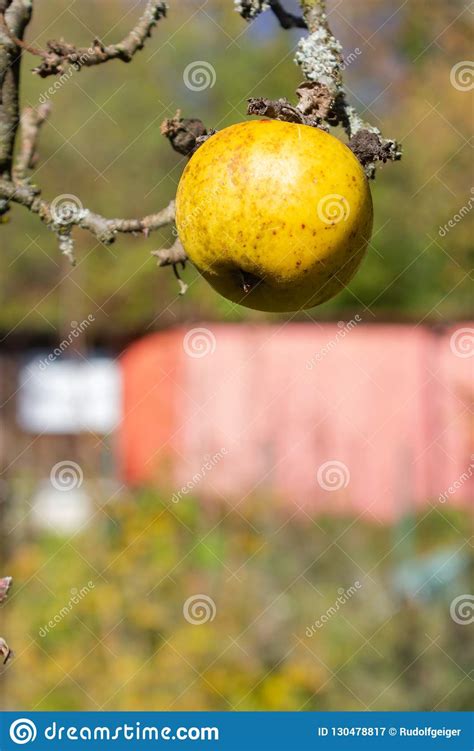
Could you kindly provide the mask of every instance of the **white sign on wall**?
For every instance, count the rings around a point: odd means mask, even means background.
[[[37,357],[32,359],[21,369],[18,399],[18,423],[23,430],[33,433],[68,434],[85,432],[106,433],[114,429],[121,417],[121,377],[119,367],[113,359],[105,357],[92,357],[85,360],[76,359],[58,360],[45,364],[45,358]]]

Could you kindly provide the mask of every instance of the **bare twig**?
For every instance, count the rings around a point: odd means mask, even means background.
[[[17,45],[6,32],[5,26],[0,23],[0,177],[5,176],[9,177],[11,173],[14,147],[19,121],[19,80],[21,57],[20,51]],[[13,30],[15,37],[21,38],[31,16],[31,2],[27,0],[0,0],[0,17],[6,19],[9,29]],[[6,211],[6,205],[0,199],[0,216]]]
[[[282,28],[286,29],[295,28],[307,28],[306,22],[304,18],[300,16],[297,16],[285,10],[284,8],[279,0],[269,0],[269,6],[278,20]]]
[[[169,205],[159,212],[137,219],[108,219],[83,207],[80,201],[74,196],[65,196],[63,203],[54,201],[48,202],[41,198],[38,188],[25,183],[16,184],[12,181],[0,179],[0,198],[19,204],[23,206],[39,216],[41,220],[59,235],[67,235],[75,225],[89,231],[103,243],[108,244],[114,242],[118,233],[142,233],[146,235],[153,231],[174,222],[175,204],[172,200]]]
[[[280,0],[234,0],[235,7],[238,13],[246,20],[251,21],[261,13],[268,9],[272,10],[283,29],[298,28],[306,28],[306,23],[303,17],[294,15],[286,10]]]
[[[37,149],[40,130],[42,125],[50,114],[51,106],[49,102],[45,102],[36,108],[28,107],[22,113],[20,122],[21,126],[21,144],[19,153],[14,166],[13,174],[15,182],[20,182],[26,179],[28,170],[34,167],[38,158]]]
[[[176,239],[173,245],[169,248],[152,251],[152,255],[158,259],[158,266],[163,267],[171,265],[174,266],[180,264],[184,265],[187,259],[187,257],[183,247],[179,239]]]
[[[34,72],[43,77],[64,73],[65,64],[74,65],[77,69],[98,65],[113,59],[118,59],[124,62],[130,62],[136,52],[143,48],[146,40],[151,34],[153,28],[160,19],[166,16],[167,4],[161,0],[149,0],[143,14],[136,25],[119,43],[106,45],[96,38],[89,48],[78,47],[63,40],[48,40],[45,50],[30,46],[17,37],[15,32],[6,19],[6,23],[12,40],[19,46],[42,58],[40,65],[34,68]]]
[[[51,203],[40,198],[40,189],[28,182],[27,173],[34,163],[40,128],[51,110],[48,102],[36,108],[28,108],[23,112],[21,120],[21,144],[13,172],[13,178],[0,179],[0,200],[7,206],[11,202],[20,204],[34,213],[38,214],[40,218],[57,236],[60,251],[75,265],[74,244],[72,233],[73,226],[77,226],[90,232],[104,244],[113,243],[118,233],[140,233],[147,236],[150,232],[173,222],[175,210],[173,201],[162,211],[137,219],[108,219],[85,208],[78,197],[68,194],[57,197]]]
[[[168,248],[152,251],[152,255],[158,259],[158,267],[172,266],[174,273],[179,285],[179,294],[184,296],[189,286],[182,280],[179,271],[179,266],[184,270],[186,265],[187,257],[183,247],[179,239],[176,239],[173,245]]]

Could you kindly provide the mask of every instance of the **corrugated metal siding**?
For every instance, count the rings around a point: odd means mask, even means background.
[[[348,328],[335,324],[288,324],[280,326],[200,325],[201,346],[193,353],[184,343],[194,329],[180,329],[150,336],[131,346],[122,359],[125,388],[124,418],[121,433],[122,465],[125,479],[131,483],[164,480],[178,489],[188,484],[194,494],[242,504],[251,495],[273,494],[284,502],[308,509],[372,515],[379,520],[393,519],[407,507],[422,506],[448,489],[474,462],[472,403],[474,358],[458,355],[452,338],[459,326],[439,334],[427,328],[407,325],[358,325]],[[472,495],[474,477],[468,477],[454,493],[448,493],[447,504],[465,503]],[[324,471],[333,473],[324,481]],[[223,449],[222,456],[209,460]]]

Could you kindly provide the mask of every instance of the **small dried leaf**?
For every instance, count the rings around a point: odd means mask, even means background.
[[[320,118],[325,119],[334,105],[334,97],[326,85],[316,82],[302,82],[296,92],[299,99],[298,109],[307,115],[312,115]]]

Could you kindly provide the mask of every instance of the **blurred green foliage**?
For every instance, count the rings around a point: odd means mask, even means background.
[[[19,584],[2,610],[2,633],[15,646],[16,656],[0,677],[3,707],[44,710],[154,710],[158,709],[321,710],[468,710],[470,681],[465,669],[474,655],[468,627],[454,622],[449,616],[449,602],[470,585],[460,577],[450,591],[429,600],[401,601],[392,588],[394,568],[400,559],[394,531],[374,521],[284,515],[272,504],[254,501],[245,508],[207,506],[187,498],[176,505],[148,490],[99,506],[92,524],[71,538],[36,535],[17,544],[8,570]],[[448,548],[469,536],[469,522],[465,515],[439,507],[412,521],[413,553],[419,554]],[[189,624],[182,613],[185,600],[200,593],[215,601],[215,619],[200,625]],[[308,630],[356,581],[361,584],[347,601],[308,637]],[[70,608],[71,593],[86,587],[92,582],[89,592]],[[56,624],[45,630],[46,624],[62,612]]]
[[[472,243],[468,216],[441,238],[438,230],[470,200],[472,183],[468,161],[471,112],[469,94],[450,85],[451,66],[470,56],[468,14],[461,4],[434,0],[405,4],[394,12],[389,0],[369,0],[362,6],[354,0],[343,0],[330,17],[351,61],[345,73],[350,100],[375,124],[404,143],[404,160],[381,169],[373,188],[376,220],[372,246],[359,275],[339,297],[301,317],[319,319],[362,314],[366,321],[374,317],[425,320],[468,317],[470,311],[469,268]],[[182,0],[170,3],[169,18],[161,20],[143,51],[128,65],[115,62],[75,74],[49,95],[55,79],[40,79],[29,72],[36,60],[26,52],[23,80],[23,103],[34,105],[48,95],[54,111],[42,134],[41,157],[33,177],[49,199],[65,193],[77,195],[85,206],[111,216],[133,216],[157,210],[173,197],[185,160],[174,153],[159,132],[160,122],[181,107],[184,116],[201,117],[209,127],[220,128],[245,118],[246,98],[258,95],[293,98],[301,74],[292,61],[299,31],[282,32],[271,14],[264,14],[249,26],[233,11],[232,1],[210,0],[203,4]],[[171,270],[157,270],[149,251],[172,240],[170,230],[144,238],[121,238],[110,248],[103,247],[85,233],[78,233],[78,266],[72,270],[59,258],[54,236],[21,207],[13,207],[10,225],[0,227],[2,250],[0,328],[5,331],[38,332],[54,337],[59,328],[92,312],[98,320],[89,334],[92,339],[119,331],[130,334],[196,318],[265,320],[273,318],[231,305],[216,295],[190,267],[185,274],[191,290],[180,299]],[[86,1],[66,7],[58,0],[35,4],[35,17],[27,38],[38,45],[58,36],[87,46],[95,35],[106,42],[116,40],[128,31],[139,12],[120,0]],[[216,69],[216,85],[204,91],[188,91],[182,77],[186,65],[204,59]]]

